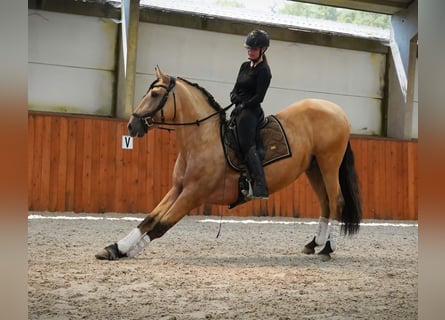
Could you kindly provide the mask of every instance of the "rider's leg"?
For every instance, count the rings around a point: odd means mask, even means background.
[[[264,175],[263,167],[255,146],[252,146],[249,150],[246,156],[246,163],[249,171],[253,180],[253,197],[255,198],[268,199],[268,191],[267,186]]]
[[[241,150],[249,172],[253,180],[253,197],[267,199],[268,195],[267,185],[265,180],[263,167],[256,148],[256,140],[257,128],[259,119],[262,114],[260,107],[256,109],[243,109],[237,116],[237,122],[238,138]]]

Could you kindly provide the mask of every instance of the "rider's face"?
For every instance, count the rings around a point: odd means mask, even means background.
[[[247,48],[247,52],[249,59],[255,60],[259,58],[260,52],[260,48]]]

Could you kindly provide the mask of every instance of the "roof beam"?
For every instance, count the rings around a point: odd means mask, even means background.
[[[290,1],[330,6],[341,8],[357,10],[392,15],[402,10],[407,9],[414,0],[292,0]]]
[[[325,31],[301,29],[276,25],[268,25],[227,18],[215,17],[207,15],[176,11],[145,6],[140,6],[140,21],[149,23],[169,25],[188,28],[243,35],[247,34],[251,29],[259,27],[267,29],[273,39],[278,40],[339,48],[387,54],[389,50],[388,43],[379,40],[352,36]],[[107,2],[103,3],[95,2],[88,2],[72,0],[47,0],[43,1],[33,0],[28,0],[28,8],[33,9],[101,17],[121,20],[121,12],[120,7],[116,7]]]
[[[350,35],[338,34],[327,31],[300,29],[297,27],[287,27],[261,24],[228,18],[216,17],[199,14],[184,13],[177,11],[161,9],[150,7],[140,7],[140,21],[149,23],[174,26],[208,31],[242,35],[246,34],[252,29],[260,27],[267,31],[272,39],[276,40],[294,42],[338,48],[387,54],[389,50],[387,44],[380,40],[365,38],[361,38]]]
[[[118,20],[121,18],[120,9],[109,2],[89,1],[63,0],[28,0],[28,9],[42,10],[62,13],[83,15],[116,19]]]

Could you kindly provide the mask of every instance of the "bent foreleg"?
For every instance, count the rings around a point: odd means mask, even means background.
[[[117,242],[106,247],[94,256],[101,260],[117,260],[124,257],[134,257],[145,246],[150,242],[150,236],[146,234],[148,230],[152,229],[159,219],[158,216],[167,211],[173,204],[177,198],[180,192],[180,188],[174,187],[169,191],[155,208],[138,226],[131,230],[129,234]]]
[[[142,235],[133,246],[132,245],[126,255],[131,258],[138,254],[149,242],[164,235],[165,233],[194,208],[196,208],[200,203],[199,201],[190,196],[189,192],[183,192],[176,200],[168,210],[155,216],[148,216],[137,228],[141,233]]]

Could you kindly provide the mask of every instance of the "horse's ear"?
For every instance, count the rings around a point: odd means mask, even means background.
[[[158,79],[159,77],[160,69],[158,64],[157,66],[156,64],[155,70],[155,74]]]
[[[164,83],[168,83],[169,79],[168,76],[163,73],[158,65],[155,68],[155,70],[157,78],[161,79]]]

